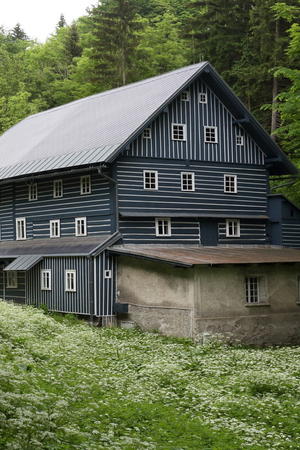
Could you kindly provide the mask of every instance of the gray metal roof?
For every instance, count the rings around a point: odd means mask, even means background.
[[[287,263],[300,263],[300,250],[292,248],[264,247],[253,247],[249,248],[245,247],[192,247],[188,246],[176,247],[159,247],[157,246],[149,247],[141,245],[127,245],[125,246],[116,246],[109,248],[109,251],[114,254],[130,256],[150,260],[163,262],[174,265],[179,265],[185,267],[191,267],[195,265],[245,264]]]
[[[92,164],[106,161],[121,146],[146,122],[150,119],[163,104],[168,103],[169,99],[203,69],[207,63],[199,63],[162,75],[88,97],[30,116],[17,124],[4,133],[0,138],[0,179],[70,167]]]
[[[37,263],[43,259],[43,257],[39,255],[24,255],[18,257],[12,262],[7,266],[4,269],[4,271],[27,271],[34,267]]]
[[[21,256],[82,256],[86,256],[100,253],[102,251],[109,245],[111,245],[119,239],[120,234],[116,233],[111,235],[84,237],[66,237],[54,239],[36,239],[21,241],[0,241],[0,259],[11,258],[15,258]]]

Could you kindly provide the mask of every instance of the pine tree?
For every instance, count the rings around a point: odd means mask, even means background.
[[[70,27],[69,26],[65,37],[65,48],[67,56],[69,63],[72,63],[74,57],[80,57],[82,53],[82,49],[79,42],[79,35],[77,26],[75,22],[73,22]]]
[[[27,35],[23,29],[21,27],[20,23],[17,23],[14,28],[10,31],[9,36],[12,40],[23,40],[25,41],[29,39]]]
[[[59,30],[61,28],[65,27],[67,25],[64,14],[62,14],[61,13],[60,18],[57,24],[56,29]]]
[[[134,79],[133,68],[138,41],[136,33],[140,26],[136,16],[136,0],[105,0],[91,10],[93,43],[91,51],[90,58],[93,64],[93,71],[91,81],[97,85],[102,89],[123,85]]]

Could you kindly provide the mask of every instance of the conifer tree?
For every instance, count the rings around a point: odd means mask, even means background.
[[[80,57],[82,53],[82,49],[79,42],[79,34],[76,22],[74,22],[68,27],[67,32],[65,38],[65,48],[68,59],[70,63],[72,63],[74,57]]]
[[[93,64],[93,71],[91,80],[102,89],[123,85],[134,79],[133,67],[135,54],[138,41],[136,33],[140,26],[136,14],[136,0],[105,0],[91,10],[90,14],[92,22],[92,26],[93,42],[90,55],[90,59]]]
[[[14,28],[10,31],[9,36],[12,40],[28,40],[28,37],[24,30],[21,27],[20,23],[17,23]]]
[[[57,24],[56,28],[57,30],[66,26],[67,25],[64,14],[62,14],[61,13],[60,18]]]

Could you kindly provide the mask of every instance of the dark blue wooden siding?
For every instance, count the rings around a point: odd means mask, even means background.
[[[53,178],[37,180],[38,188],[38,200],[34,201],[28,201],[28,185],[25,181],[20,182],[15,185],[6,185],[1,187],[0,222],[1,220],[1,240],[15,239],[15,219],[19,217],[25,217],[27,226],[27,239],[36,238],[49,238],[50,234],[49,225],[49,220],[54,219],[60,219],[61,223],[61,236],[74,236],[75,232],[74,217],[87,217],[87,225],[88,235],[95,235],[108,234],[112,232],[112,216],[113,204],[112,199],[111,186],[108,181],[100,177],[101,176],[95,173],[91,174],[92,184],[92,194],[80,195],[80,175],[65,176],[55,177],[63,180],[63,190],[64,194],[62,198],[53,198]]]
[[[116,277],[115,259],[106,252],[104,252],[95,258],[94,269],[94,287],[95,315],[99,317],[100,316],[113,316],[113,306],[115,299],[115,294],[116,288],[115,283]],[[110,278],[105,278],[104,273],[106,270],[110,270],[112,277]]]
[[[187,164],[183,161],[151,160],[146,158],[133,160],[124,159],[117,161],[117,175],[119,186],[118,190],[119,200],[119,210],[121,214],[130,216],[132,212],[159,214],[179,213],[208,215],[213,214],[267,215],[267,175],[264,167],[240,166],[191,162]],[[143,190],[143,173],[145,169],[158,171],[158,191]],[[195,172],[195,192],[181,192],[181,172]],[[238,194],[224,194],[224,174],[237,174],[238,186]]]
[[[88,258],[84,257],[64,257],[46,258],[38,264],[26,274],[26,303],[38,306],[45,304],[50,311],[88,315],[92,314],[98,316],[108,316],[113,315],[113,304],[115,296],[115,270],[113,257],[104,253],[91,260],[93,275],[95,280],[93,293],[94,299],[93,312],[91,309],[89,290],[89,279],[90,275]],[[76,270],[77,287],[76,292],[65,292],[65,270]],[[46,269],[51,270],[52,278],[52,291],[41,290],[41,270]],[[112,279],[104,279],[104,270],[109,269],[112,271]]]
[[[269,239],[266,228],[266,223],[261,221],[247,220],[245,219],[240,221],[240,237],[238,238],[233,237],[231,238],[226,237],[226,225],[225,221],[220,221],[218,225],[218,243],[221,244],[251,245],[264,244],[269,243]]]
[[[122,234],[124,243],[139,243],[176,244],[199,245],[201,241],[200,234],[200,227],[199,220],[195,219],[177,218],[171,218],[171,236],[165,237],[156,237],[155,218],[143,218],[139,219],[129,218],[120,220],[120,231]]]
[[[0,239],[3,240],[14,240],[14,231],[15,227],[14,220],[14,185],[3,185],[0,190]]]
[[[7,272],[4,272],[1,268],[0,273],[0,296],[2,299],[9,300],[16,300],[16,301],[21,303],[25,303],[25,273],[23,272],[17,272],[17,288],[8,288],[7,285]]]
[[[300,222],[294,222],[290,221],[288,222],[283,222],[282,225],[282,245],[290,247],[293,247],[300,248]]]
[[[181,101],[180,96],[167,107],[165,111],[150,125],[152,136],[151,140],[145,139],[141,135],[132,143],[130,148],[127,152],[127,156],[142,157],[195,160],[213,162],[222,162],[242,164],[264,165],[264,155],[251,137],[240,126],[235,124],[233,116],[204,82],[200,80],[193,83],[189,88],[190,98],[189,102]],[[171,141],[171,123],[185,123],[187,127],[187,142]],[[204,126],[218,126],[218,144],[209,144],[204,142]],[[199,92],[207,92],[207,104],[199,104],[198,97]],[[241,134],[244,138],[244,146],[237,146],[235,137]]]

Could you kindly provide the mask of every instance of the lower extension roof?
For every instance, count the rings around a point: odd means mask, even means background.
[[[24,256],[35,258],[46,256],[95,256],[120,239],[120,233],[115,233],[111,235],[97,236],[75,237],[76,236],[51,239],[30,239],[22,241],[0,241],[0,259],[7,259],[20,257],[19,263],[22,263],[22,260],[30,261],[29,257],[20,259]]]
[[[129,246],[116,246],[109,248],[110,253],[135,257],[148,260],[164,262],[172,265],[184,267],[191,267],[195,265],[210,265],[233,264],[254,264],[277,263],[296,263],[300,262],[300,250],[291,248],[271,247],[215,247],[191,247],[187,246],[177,247],[161,247],[157,246],[153,247],[141,246]]]

